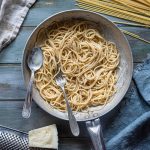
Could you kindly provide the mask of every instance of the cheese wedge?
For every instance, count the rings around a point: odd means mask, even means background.
[[[57,129],[55,124],[53,125],[52,125],[36,129],[29,131],[29,147],[34,147],[45,148],[49,148],[58,149],[58,134]]]

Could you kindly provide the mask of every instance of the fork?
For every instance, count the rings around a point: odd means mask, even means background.
[[[68,115],[70,128],[72,133],[74,136],[78,136],[80,131],[79,132],[79,127],[77,122],[75,116],[74,116],[72,111],[68,100],[67,97],[65,90],[65,87],[64,89],[66,82],[66,80],[63,74],[63,73],[59,67],[59,70],[56,76],[55,75],[56,84],[60,87],[63,92],[64,98],[66,103]]]
[[[95,150],[106,150],[106,149],[103,139],[102,130],[100,122],[100,119],[98,118],[96,119],[91,121],[87,121],[86,124],[86,126],[89,132],[93,145]]]

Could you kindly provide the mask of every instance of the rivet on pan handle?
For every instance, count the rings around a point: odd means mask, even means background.
[[[92,120],[93,121],[88,121],[86,122],[86,126],[90,135],[92,142],[94,146],[94,149],[97,150],[106,150],[103,138],[101,126],[99,117],[98,119]]]

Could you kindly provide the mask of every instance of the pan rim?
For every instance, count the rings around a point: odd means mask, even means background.
[[[31,33],[26,42],[25,45],[23,52],[22,58],[22,62],[21,66],[22,70],[23,78],[26,88],[27,86],[25,76],[25,54],[27,47],[29,41],[32,36],[37,29],[44,23],[48,20],[51,19],[51,18],[64,13],[80,11],[82,12],[91,13],[95,15],[97,15],[101,17],[108,22],[115,28],[120,32],[126,43],[129,50],[129,53],[131,60],[130,64],[131,62],[130,70],[131,70],[129,75],[131,75],[127,78],[129,78],[126,84],[127,88],[123,90],[121,97],[120,95],[120,100],[113,105],[113,107],[111,107],[104,112],[106,113],[100,114],[99,115],[94,117],[94,116],[91,118],[84,118],[84,120],[77,119],[77,121],[81,121],[79,122],[85,121],[92,120],[100,117],[103,116],[108,113],[116,107],[121,101],[125,95],[130,85],[132,79],[133,67],[133,58],[131,48],[128,41],[126,37],[115,24],[100,14],[95,12],[79,9],[69,9],[71,10],[66,10],[56,13],[52,15],[51,15],[45,19],[38,25],[37,26]],[[62,118],[62,116],[56,115],[49,112],[38,104],[36,100],[34,100],[38,106],[42,108],[45,111],[51,115],[56,117],[57,118],[65,120],[68,120],[67,116],[66,118]]]

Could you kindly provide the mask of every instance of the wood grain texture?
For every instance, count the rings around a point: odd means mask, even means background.
[[[24,27],[22,27],[19,33],[17,38],[6,48],[1,52],[0,57],[0,63],[21,63],[23,50],[26,42],[29,36],[35,27],[36,26],[42,21],[49,16],[61,11],[69,9],[77,8],[77,6],[75,6],[75,1],[73,0],[63,0],[65,1],[59,0],[50,0],[52,1],[46,0],[38,0],[35,4],[30,10],[23,24]],[[127,36],[128,39],[132,49],[134,58],[134,62],[140,62],[144,59],[146,55],[149,51],[150,44],[147,44],[131,37]],[[125,27],[122,29],[127,30],[136,33],[148,40],[150,40],[150,29],[131,27]],[[104,15],[106,17],[111,20],[116,21],[119,19],[112,17]]]
[[[5,64],[7,65],[0,65],[0,100],[4,101],[5,100],[24,100],[25,98],[26,93],[26,89],[24,84],[22,72],[21,67],[20,65],[9,65]]]
[[[78,9],[80,8],[74,4],[76,4],[75,0],[50,0],[52,1],[48,0],[38,0],[33,6],[30,10],[24,23],[23,26],[37,26],[37,25],[48,17],[54,14],[65,10]],[[122,19],[120,19],[106,15],[100,14],[106,17],[110,20],[115,21],[122,21]]]
[[[9,47],[4,48],[2,52],[0,54],[0,63],[21,63],[23,55],[23,51],[25,46],[25,44],[28,38],[32,31],[33,31],[34,27],[23,27],[25,28],[21,28],[17,37],[10,45],[7,46]]]
[[[60,150],[91,150],[93,149],[91,141],[87,138],[71,138],[73,139],[69,138],[61,138],[59,144],[60,142],[59,149]]]
[[[24,51],[25,44],[29,36],[34,29],[36,27],[22,27],[20,32],[19,33],[18,37],[6,48],[0,53],[0,63],[21,63],[22,59],[23,49]],[[135,62],[141,62],[146,56],[149,51],[150,53],[150,44],[145,43],[129,36],[126,36],[129,41],[133,53],[134,61]],[[142,37],[148,40],[150,40],[150,30],[145,28],[127,27],[123,27],[122,29],[138,34]]]
[[[93,149],[91,141],[87,138],[59,138],[59,142],[58,149],[61,150],[94,150],[94,147]],[[38,150],[35,148],[30,148],[30,150]],[[52,149],[39,149],[42,150],[54,150]]]
[[[74,5],[75,3],[75,1],[73,0],[38,0],[35,4],[30,10],[24,23],[23,26],[36,26],[45,19],[50,16],[61,11],[72,9],[78,8]]]
[[[45,112],[40,108],[33,102],[31,118],[27,119],[27,120],[22,118],[21,113],[24,99],[26,93],[26,89],[24,85],[23,78],[21,70],[21,66],[20,64],[22,60],[22,55],[25,44],[29,36],[35,27],[42,21],[51,15],[58,12],[65,10],[71,9],[78,8],[75,4],[75,0],[38,0],[30,10],[22,26],[17,38],[6,48],[0,53],[0,115],[0,124],[9,127],[23,131],[27,132],[30,130],[52,124],[57,124],[59,136],[59,150],[92,150],[92,145],[84,123],[79,123],[81,131],[79,138],[73,138],[69,128],[68,122],[56,118],[52,116]],[[127,36],[133,53],[134,63],[138,63],[142,61],[150,51],[150,45],[128,36]],[[150,40],[150,30],[145,28],[127,27],[120,27],[126,30],[133,32],[139,35],[148,40]],[[116,18],[105,15],[104,16],[113,21],[121,21],[121,19]],[[104,131],[104,137],[105,135],[105,129]]]
[[[8,99],[6,100],[11,99],[11,100],[14,99],[24,99],[26,91],[24,87],[24,84],[22,75],[21,68],[20,66],[15,66],[15,67],[12,65],[8,65],[10,66],[1,66],[0,69],[0,99]]]
[[[142,60],[146,58],[148,53],[150,53],[150,44],[144,42],[134,38],[130,36],[126,35],[127,38],[131,47],[132,52],[133,56],[133,60],[135,64],[136,63],[142,62]],[[124,27],[122,28],[121,26],[121,28],[130,32],[132,32],[140,36],[145,39],[150,41],[150,29],[135,27]]]
[[[12,100],[8,100],[2,101],[1,99],[0,104],[0,125],[16,129],[28,133],[28,131],[45,126],[53,124],[55,124],[57,125],[58,133],[60,138],[68,137],[69,138],[73,138],[73,135],[71,134],[69,125],[68,121],[65,121],[57,118],[47,113],[34,103],[34,101],[33,100],[32,106],[32,110],[31,117],[28,119],[24,119],[21,114],[24,101],[20,100],[16,100],[10,101]],[[107,118],[113,118],[117,115],[120,110],[120,105],[118,105],[115,109],[108,114],[101,118],[102,127],[103,129],[104,135],[106,135],[106,132],[110,126],[110,119]],[[85,123],[86,122],[79,122],[80,132],[79,138],[80,137],[85,138],[89,138],[89,135],[86,128]]]
[[[52,124],[56,124],[58,129],[59,137],[73,137],[73,135],[71,134],[69,126],[68,121],[66,121],[59,119],[56,118],[47,113],[40,108],[33,102],[32,105],[32,113],[30,118],[28,119],[24,119],[21,114],[22,112],[23,102],[25,101],[19,100],[15,100],[11,101],[7,100],[8,101],[0,101],[0,125],[1,125],[16,129],[26,132],[30,131],[30,130],[38,128]],[[80,128],[82,129],[80,133],[80,137],[88,137],[87,131],[84,123],[79,123]]]

